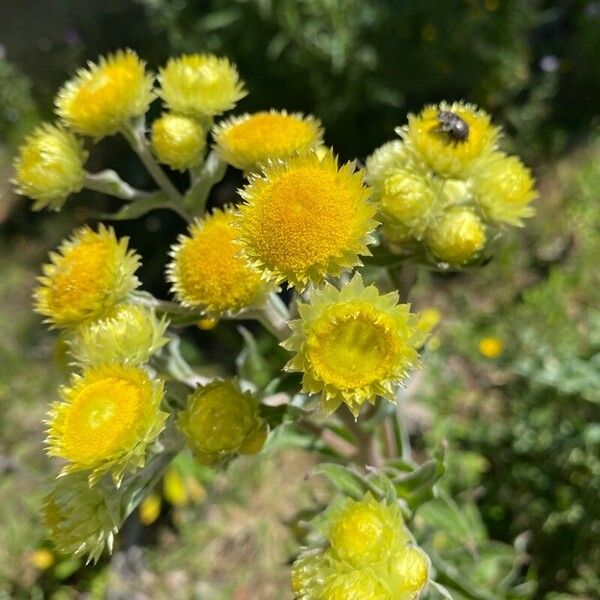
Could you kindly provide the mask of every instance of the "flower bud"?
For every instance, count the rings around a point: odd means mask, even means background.
[[[201,125],[194,119],[184,116],[171,113],[165,113],[155,121],[152,126],[151,143],[153,152],[159,161],[174,169],[182,171],[189,169],[201,163],[206,145],[206,135]]]

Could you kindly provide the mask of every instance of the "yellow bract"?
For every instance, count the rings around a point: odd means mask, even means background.
[[[126,469],[133,470],[142,466],[145,461],[146,446],[155,439],[163,428],[167,415],[159,409],[163,394],[163,383],[151,380],[145,371],[137,367],[107,364],[85,370],[81,376],[73,376],[70,387],[61,388],[62,402],[54,403],[50,415],[48,437],[50,455],[61,457],[68,462],[63,473],[89,469],[91,484],[107,471],[112,471],[114,479],[119,482]]]
[[[91,136],[97,139],[110,135],[124,128],[131,119],[144,114],[147,110],[154,97],[152,92],[153,76],[145,71],[145,65],[133,51],[126,49],[100,58],[97,64],[90,62],[87,69],[80,69],[75,78],[67,82],[58,93],[55,103],[58,114],[66,125],[78,133]]]
[[[336,159],[330,151],[321,160],[313,153],[296,156],[284,162],[273,162],[262,166],[262,174],[251,175],[249,183],[240,193],[246,202],[241,208],[238,222],[245,254],[254,266],[264,271],[264,278],[277,283],[287,280],[290,285],[303,290],[310,282],[321,283],[328,274],[334,276],[360,263],[359,255],[370,254],[367,245],[373,241],[372,233],[377,224],[372,218],[377,208],[368,202],[370,190],[363,185],[362,173],[356,171],[353,162],[339,168]]]
[[[40,286],[34,291],[35,310],[46,317],[48,322],[57,327],[74,327],[86,322],[106,316],[111,309],[140,283],[134,274],[139,265],[139,256],[127,248],[127,238],[117,239],[113,230],[100,225],[98,233],[87,227],[79,228],[71,238],[63,241],[58,252],[49,253],[51,262],[43,266],[43,275],[39,278]]]
[[[370,571],[347,571],[349,572],[335,573],[329,577],[320,595],[314,596],[315,600],[353,600],[357,599],[364,600],[396,600],[396,597],[391,594],[387,586],[381,581]]]
[[[384,144],[373,152],[368,158],[366,162],[365,177],[367,182],[371,185],[378,191],[382,188],[388,178],[399,170],[407,168],[411,161],[411,153],[404,142],[400,140],[394,140]]]
[[[322,130],[320,122],[311,116],[305,117],[300,114],[289,114],[272,110],[231,118],[218,124],[213,131],[217,152],[224,161],[242,170],[248,170],[259,163],[271,159],[281,159],[313,149],[322,142]]]
[[[443,216],[434,228],[430,229],[427,235],[427,242],[434,255],[439,259],[455,266],[459,266],[472,260],[485,245],[486,241],[485,227],[480,219],[471,209],[458,207],[450,210]]]
[[[38,210],[47,207],[57,210],[61,208],[68,195],[79,191],[83,188],[86,176],[84,165],[88,155],[81,142],[71,133],[59,127],[46,123],[35,130],[20,147],[14,163],[15,174],[13,182],[17,192],[36,200],[33,209]]]
[[[259,272],[247,264],[240,254],[240,247],[237,241],[240,232],[233,226],[235,215],[231,209],[216,210],[210,215],[192,225],[188,236],[181,235],[170,253],[173,259],[167,269],[167,277],[179,302],[189,307],[201,307],[208,313],[219,315],[228,311],[237,311],[263,300],[269,288],[262,280]]]
[[[303,372],[303,391],[310,393],[320,393],[324,410],[329,413],[337,409],[342,402],[346,403],[356,417],[365,402],[374,403],[378,395],[395,402],[396,389],[418,361],[417,349],[426,337],[418,328],[418,317],[410,313],[408,305],[399,305],[397,292],[381,296],[374,286],[364,286],[361,278],[358,274],[340,291],[328,283],[323,289],[314,291],[308,304],[299,304],[300,319],[289,323],[294,334],[281,345],[296,353],[286,366],[286,370]]]
[[[434,171],[442,177],[460,177],[467,176],[474,162],[495,148],[499,130],[491,124],[489,115],[473,105],[460,102],[450,104],[444,103],[426,106],[419,115],[408,115],[408,126],[397,130],[411,150]],[[458,141],[441,129],[439,115],[441,111],[450,111],[465,122],[468,127],[468,135],[465,140]]]
[[[169,60],[164,68],[160,69],[159,75],[160,89],[159,94],[171,111],[199,119],[216,116],[234,107],[237,102],[247,94],[239,77],[236,68],[225,58],[219,58],[213,55],[190,54]]]
[[[397,592],[407,598],[413,598],[424,589],[428,582],[430,575],[430,562],[428,556],[418,547],[406,545],[390,555],[388,563],[389,565],[390,579],[394,582],[393,587]]]
[[[184,116],[171,113],[166,113],[153,122],[152,129],[151,142],[153,151],[158,160],[174,169],[185,170],[197,165],[202,161],[206,143],[206,135],[201,125],[194,119]]]

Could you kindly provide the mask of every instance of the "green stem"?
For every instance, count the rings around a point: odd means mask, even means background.
[[[204,212],[207,200],[211,190],[216,184],[222,180],[226,172],[227,164],[220,160],[215,152],[211,151],[202,166],[198,171],[192,171],[192,184],[184,198],[184,205],[191,214],[196,215],[200,215]]]
[[[120,199],[130,201],[149,197],[151,193],[136,189],[121,179],[115,171],[110,169],[95,173],[86,173],[86,177],[84,187],[89,190],[112,196]]]

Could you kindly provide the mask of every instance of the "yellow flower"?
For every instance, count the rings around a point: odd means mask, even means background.
[[[530,171],[516,156],[508,156],[498,151],[476,164],[472,174],[472,186],[474,195],[489,219],[495,222],[518,226],[522,226],[522,219],[530,217],[534,214],[534,210],[529,204],[536,198],[535,181]]]
[[[217,152],[224,161],[238,168],[246,171],[258,164],[269,159],[284,159],[298,153],[302,153],[314,148],[322,143],[322,130],[320,122],[311,116],[306,117],[301,114],[289,114],[285,111],[270,111],[233,117],[218,124],[213,131]]]
[[[199,119],[216,116],[234,107],[237,102],[247,94],[239,77],[236,68],[225,58],[219,58],[213,55],[191,54],[170,59],[159,74],[160,90],[159,94],[171,111]]]
[[[360,264],[359,255],[370,254],[367,245],[373,241],[372,233],[377,224],[373,219],[376,207],[368,202],[370,190],[363,185],[362,173],[356,172],[354,163],[347,163],[339,169],[336,157],[330,152],[320,160],[314,153],[295,156],[285,162],[277,161],[262,166],[262,174],[252,174],[247,186],[240,192],[246,203],[240,207],[239,224],[245,254],[254,266],[264,271],[263,277],[277,283],[286,280],[292,286],[303,289],[311,282],[319,284],[329,275],[336,276],[345,270]]]
[[[183,478],[179,471],[175,467],[170,467],[165,474],[163,480],[163,492],[165,497],[172,505],[177,506],[185,505],[188,501],[188,492]]]
[[[421,311],[419,321],[417,325],[418,329],[424,333],[428,334],[438,325],[442,317],[441,313],[437,308],[431,307]]]
[[[155,120],[152,126],[151,143],[153,151],[158,160],[172,168],[182,171],[192,168],[202,162],[206,143],[206,135],[201,125],[192,118],[171,113],[164,113],[161,117]]]
[[[140,284],[134,274],[139,265],[139,256],[127,248],[127,238],[117,239],[113,230],[100,225],[98,233],[86,227],[76,230],[72,237],[62,242],[58,252],[50,252],[50,263],[43,266],[43,274],[39,279],[40,285],[34,292],[35,310],[46,317],[48,322],[57,327],[73,327],[104,316],[131,291]]]
[[[409,540],[398,505],[388,505],[383,502],[377,502],[369,492],[359,502],[347,497],[342,505],[334,508],[329,517],[329,539],[332,555],[338,560],[358,568],[362,568],[387,559],[397,544],[404,544]]]
[[[258,401],[249,393],[244,393],[232,382],[216,381],[200,387],[189,397],[187,409],[179,413],[178,422],[179,427],[186,437],[189,444],[199,460],[206,464],[212,464],[223,458],[238,452],[243,454],[256,452],[256,438],[265,439],[266,425],[258,414]]]
[[[40,571],[44,571],[51,567],[55,563],[55,559],[54,555],[51,551],[46,548],[38,548],[31,553],[30,558],[30,562],[36,569]]]
[[[292,567],[291,578],[292,590],[295,596],[299,600],[317,600],[324,584],[325,577],[330,573],[323,555],[323,551],[318,548],[303,551],[294,562]]]
[[[141,502],[139,508],[139,520],[143,525],[148,526],[154,523],[160,515],[162,502],[160,497],[156,494],[152,493]]]
[[[498,338],[494,337],[483,337],[479,342],[478,347],[480,354],[486,358],[491,359],[498,358],[502,354],[504,346],[502,341]]]
[[[435,226],[428,231],[426,239],[430,249],[437,258],[452,265],[457,266],[464,264],[473,259],[486,243],[486,234],[484,225],[479,217],[469,208],[456,207],[449,210]]]
[[[419,115],[409,114],[407,126],[396,130],[411,150],[433,170],[442,177],[462,177],[468,175],[474,162],[495,148],[500,130],[491,124],[489,115],[473,105],[460,102],[449,104],[442,102],[441,104],[426,106]],[[442,112],[451,113],[465,124],[468,129],[465,139],[461,139],[445,129],[439,117]]]
[[[101,485],[89,487],[87,475],[83,473],[73,473],[58,478],[45,500],[43,512],[45,525],[50,531],[51,537],[59,551],[75,557],[88,554],[88,562],[97,562],[105,548],[112,552],[114,537],[118,530],[118,517],[110,506]]]
[[[66,125],[78,133],[99,139],[115,133],[124,128],[132,118],[143,115],[147,110],[154,97],[152,92],[153,76],[145,71],[145,65],[132,50],[126,49],[100,58],[97,64],[89,61],[87,69],[80,69],[75,78],[67,82],[58,93],[55,103],[58,114]]]
[[[328,579],[327,582],[319,596],[315,596],[315,600],[398,600],[397,596],[392,595],[387,585],[378,578],[375,574],[370,571],[351,570],[346,572],[332,574]]]
[[[15,175],[13,181],[18,193],[36,200],[33,207],[35,211],[46,207],[59,210],[69,194],[78,192],[83,188],[86,175],[84,167],[88,154],[84,149],[82,142],[71,133],[51,124],[44,123],[31,134],[20,147],[14,163]]]
[[[417,347],[423,343],[425,335],[417,329],[418,317],[409,312],[409,305],[398,304],[398,293],[380,295],[374,285],[364,286],[361,276],[356,274],[350,282],[339,291],[329,283],[319,290],[313,291],[309,304],[299,304],[300,319],[289,323],[294,334],[281,345],[297,354],[286,364],[286,370],[303,372],[303,392],[320,393],[324,409],[329,413],[337,409],[343,401],[356,417],[365,402],[374,403],[378,395],[395,402],[397,388],[418,361]]]
[[[126,304],[118,304],[107,317],[83,325],[77,328],[69,341],[70,353],[77,362],[85,366],[96,365],[104,363],[117,363],[139,365],[146,363],[167,341],[165,333],[169,323],[165,318],[157,319],[154,312],[136,305]]]
[[[386,179],[381,196],[381,216],[385,231],[392,239],[404,239],[407,234],[418,240],[422,239],[427,229],[433,226],[436,221],[440,216],[446,202],[441,183],[437,180],[431,177],[421,169],[409,169],[405,168],[398,171]]]
[[[411,600],[417,597],[424,589],[429,582],[430,574],[430,564],[429,557],[420,548],[407,544],[394,552],[390,557],[388,562],[389,566],[389,576],[392,583],[392,587],[398,595],[398,600]]]
[[[378,189],[382,188],[388,178],[400,170],[407,168],[412,163],[410,150],[407,147],[401,140],[394,140],[386,143],[376,150],[368,157],[366,162],[365,177],[366,181],[372,186]]]
[[[262,302],[270,288],[262,280],[259,272],[247,264],[240,255],[239,232],[234,226],[235,214],[232,209],[216,210],[190,227],[189,237],[181,234],[171,252],[172,260],[167,268],[167,277],[172,285],[172,291],[183,305],[191,307],[202,307],[207,313],[217,316],[229,311],[236,312],[248,306]]]
[[[83,375],[73,375],[70,387],[63,386],[61,390],[62,402],[55,402],[50,413],[48,435],[49,455],[60,457],[67,461],[62,473],[84,470],[90,470],[89,480],[91,485],[106,472],[111,471],[115,482],[119,484],[125,471],[140,468],[144,465],[147,446],[154,441],[163,428],[168,415],[160,410],[160,404],[164,393],[162,381],[150,379],[146,372],[138,367],[108,364],[84,370]]]

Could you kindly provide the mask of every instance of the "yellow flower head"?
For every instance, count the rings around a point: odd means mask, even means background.
[[[311,116],[305,117],[300,114],[289,114],[285,111],[270,111],[233,117],[218,124],[213,131],[217,152],[224,161],[238,168],[246,171],[258,164],[269,159],[284,159],[298,153],[302,153],[314,148],[322,143],[322,130],[320,122]]]
[[[186,437],[190,446],[200,461],[207,464],[212,464],[222,458],[237,452],[253,454],[260,450],[266,438],[266,425],[258,414],[258,401],[249,393],[241,392],[233,382],[216,381],[201,387],[189,396],[187,409],[179,413],[178,423],[179,427]],[[262,442],[257,449],[257,439]]]
[[[388,560],[390,581],[398,596],[398,600],[413,600],[422,592],[429,582],[430,574],[430,559],[421,549],[410,544],[406,544],[395,551]]]
[[[314,599],[323,600],[397,600],[396,596],[391,594],[388,586],[375,575],[372,571],[366,570],[351,570],[344,572],[332,574],[328,579],[321,593]]]
[[[382,188],[388,178],[400,170],[406,169],[412,161],[410,151],[402,140],[394,140],[386,143],[376,150],[368,157],[366,163],[365,176],[367,183],[377,189]]]
[[[104,363],[114,363],[142,365],[168,341],[165,334],[169,322],[164,318],[158,320],[154,312],[137,305],[118,304],[107,317],[85,324],[75,330],[69,342],[70,352],[77,363],[86,366],[98,365]]]
[[[58,93],[55,103],[58,114],[66,125],[78,133],[99,139],[118,132],[133,118],[144,114],[154,98],[152,91],[153,76],[145,71],[145,65],[131,49],[118,51],[105,57],[100,57],[98,63],[89,62],[87,69],[80,69],[75,78],[67,82]]]
[[[320,393],[324,409],[329,413],[337,409],[343,401],[356,417],[365,401],[374,403],[378,394],[394,402],[396,389],[418,361],[417,347],[424,341],[424,334],[418,330],[418,317],[409,312],[409,305],[398,304],[398,293],[380,294],[374,285],[364,286],[361,276],[357,274],[340,291],[328,283],[322,289],[314,291],[308,304],[299,304],[300,319],[289,323],[294,334],[281,345],[297,354],[285,365],[288,371],[301,371],[303,375],[303,392]]]
[[[408,234],[418,240],[422,239],[426,230],[432,226],[440,216],[445,204],[445,200],[441,183],[420,169],[400,169],[385,180],[381,197],[381,218],[387,235],[393,239],[403,239]]]
[[[428,231],[426,239],[430,249],[437,258],[452,265],[457,266],[467,263],[475,257],[484,247],[486,243],[486,234],[484,225],[479,217],[469,208],[456,207],[448,211],[433,228]]]
[[[142,501],[139,506],[139,519],[142,524],[146,526],[152,525],[157,520],[160,515],[162,503],[161,498],[158,494],[152,493]]]
[[[90,470],[89,480],[93,483],[108,471],[112,472],[114,480],[118,484],[126,470],[134,470],[144,466],[147,446],[154,441],[163,428],[168,415],[160,410],[160,404],[164,393],[162,381],[150,379],[146,372],[138,367],[110,364],[85,369],[81,376],[73,375],[70,386],[61,388],[62,402],[54,403],[50,412],[48,435],[49,455],[60,457],[67,461],[62,473]]]
[[[171,111],[199,119],[215,116],[233,108],[237,102],[247,94],[239,77],[236,68],[225,58],[219,58],[213,55],[190,54],[170,59],[159,74],[160,90],[159,94]]]
[[[40,285],[34,292],[35,310],[46,317],[48,322],[57,327],[75,327],[81,324],[104,316],[131,291],[140,284],[134,274],[139,265],[139,256],[127,248],[127,238],[117,239],[113,230],[100,225],[98,233],[87,227],[79,228],[71,238],[62,242],[58,252],[50,252],[50,263],[43,266],[43,274],[39,279]]]
[[[522,226],[522,219],[533,216],[534,210],[529,204],[536,198],[535,181],[530,170],[515,156],[508,156],[499,152],[495,152],[486,159],[479,162],[473,170],[472,177],[473,193],[488,218],[496,223],[504,223],[515,226]]]
[[[502,354],[504,347],[502,340],[496,337],[483,337],[479,342],[478,347],[480,354],[486,358],[491,359],[497,358]]]
[[[165,113],[152,123],[151,143],[153,151],[158,160],[172,168],[182,171],[192,168],[202,162],[206,143],[206,135],[201,125],[192,118],[171,113]]]
[[[442,102],[441,104],[426,106],[419,115],[408,115],[408,126],[396,130],[402,137],[411,150],[434,171],[442,177],[461,177],[468,174],[474,162],[495,148],[499,132],[498,128],[491,125],[490,116],[473,105],[460,102],[449,104]],[[443,121],[443,114],[451,114],[462,123],[459,130],[463,132],[462,136],[455,133],[457,120],[453,125]]]
[[[408,537],[398,505],[388,505],[383,502],[377,502],[368,492],[363,499],[357,501],[347,497],[341,506],[334,507],[329,518],[329,533],[328,538],[331,545],[331,553],[338,560],[358,568],[362,568],[387,559],[397,544],[408,542]]]
[[[210,215],[203,218],[190,227],[189,237],[181,234],[171,252],[172,260],[167,269],[167,278],[172,284],[172,291],[183,305],[191,307],[201,307],[208,313],[218,316],[228,311],[236,312],[244,308],[261,302],[270,288],[262,279],[259,272],[247,264],[244,258],[240,256],[239,232],[233,225],[236,216],[231,209],[216,210]]]
[[[84,167],[88,154],[84,149],[82,142],[71,133],[51,124],[44,123],[31,134],[20,147],[14,163],[15,175],[13,181],[17,192],[36,200],[33,209],[38,210],[47,207],[57,210],[61,208],[68,195],[79,191],[83,188],[86,175]]]
[[[61,552],[76,557],[84,555],[88,556],[87,560],[96,563],[106,547],[112,553],[113,540],[118,530],[118,518],[109,507],[105,493],[100,486],[89,487],[87,475],[81,472],[65,475],[57,479],[52,490],[45,499],[44,508],[44,520],[56,547]]]
[[[277,283],[286,280],[291,285],[303,290],[310,282],[318,284],[328,275],[338,276],[342,271],[360,264],[359,255],[370,254],[367,245],[373,241],[372,232],[378,224],[372,219],[377,208],[368,201],[370,190],[363,185],[362,173],[354,171],[355,163],[347,163],[339,169],[336,157],[330,152],[320,159],[313,153],[295,156],[287,161],[275,161],[262,166],[262,174],[252,174],[247,186],[240,192],[246,203],[241,207],[238,221],[245,254],[255,267],[264,270],[263,277]]]

